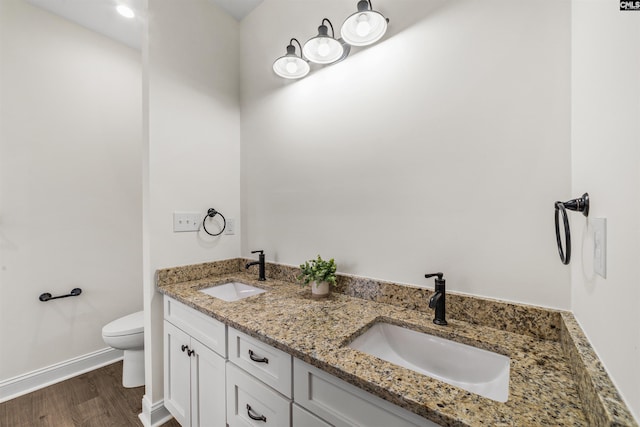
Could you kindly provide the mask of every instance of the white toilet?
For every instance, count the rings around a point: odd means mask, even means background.
[[[117,349],[124,350],[123,371],[123,377],[122,382],[124,387],[129,388],[141,386],[145,384],[144,373],[144,327],[143,310],[120,318],[113,321],[104,326],[102,330],[102,336],[105,343],[111,347]]]

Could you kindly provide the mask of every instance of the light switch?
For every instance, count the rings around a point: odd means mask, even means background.
[[[594,272],[604,278],[606,278],[606,248],[607,240],[606,236],[607,222],[606,218],[595,218],[591,220],[594,236]]]
[[[198,231],[202,220],[205,215],[197,212],[173,212],[173,232],[187,232]]]

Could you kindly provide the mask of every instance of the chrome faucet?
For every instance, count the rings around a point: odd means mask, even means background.
[[[425,274],[425,278],[430,278],[436,276],[435,283],[435,293],[431,297],[429,301],[429,308],[434,309],[435,307],[435,316],[433,322],[438,325],[447,325],[446,316],[446,307],[445,303],[446,299],[445,294],[445,281],[443,278],[443,273],[439,272],[440,273],[429,274]]]
[[[255,265],[259,265],[259,281],[264,281],[266,280],[265,273],[265,258],[264,251],[262,250],[251,251],[252,254],[259,253],[259,257],[258,261],[251,262],[246,264],[245,268],[247,269],[252,266]]]

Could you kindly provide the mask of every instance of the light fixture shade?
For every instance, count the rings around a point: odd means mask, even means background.
[[[292,56],[286,55],[279,58],[273,63],[273,70],[278,76],[289,79],[297,79],[306,76],[310,70],[309,64],[298,56]]]
[[[347,18],[343,24],[341,30],[341,37],[347,43],[353,46],[366,46],[377,42],[386,33],[388,21],[381,13],[371,10],[371,2],[366,0],[361,0],[358,4],[358,11]]]
[[[326,20],[331,26],[333,34],[333,28],[329,20],[325,18],[322,24],[318,29],[318,36],[314,37],[307,41],[303,47],[303,55],[310,61],[319,64],[330,64],[337,61],[343,57],[344,51],[343,45],[333,37],[328,37],[328,27],[323,24]]]
[[[290,43],[287,47],[287,54],[279,58],[274,62],[273,67],[274,72],[280,77],[288,79],[298,79],[307,75],[310,71],[310,67],[307,61],[306,61],[295,53],[295,46],[292,44],[294,40],[299,43],[296,39],[291,39]]]

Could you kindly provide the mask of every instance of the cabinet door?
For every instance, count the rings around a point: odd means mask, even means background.
[[[225,398],[226,394],[225,383],[225,360],[206,346],[195,339],[191,337],[191,348],[195,352],[192,357],[192,426],[211,427],[226,427],[226,418],[225,414],[226,406]]]
[[[164,405],[182,426],[187,427],[191,425],[191,398],[190,394],[191,390],[191,359],[187,353],[187,349],[190,349],[190,336],[167,321],[164,322]]]

